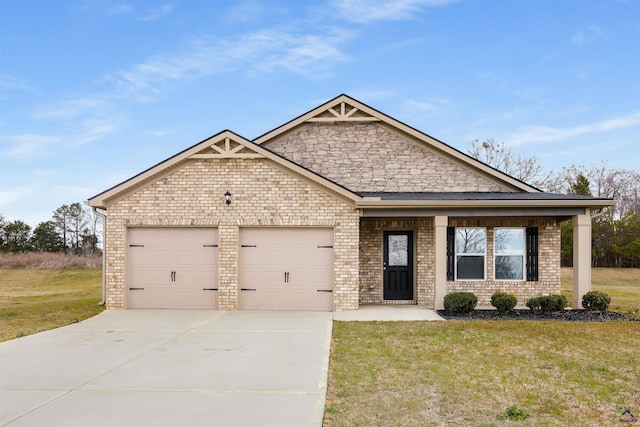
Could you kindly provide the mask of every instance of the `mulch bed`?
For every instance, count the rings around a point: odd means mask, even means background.
[[[495,310],[487,309],[485,310],[475,310],[469,314],[451,314],[443,310],[438,310],[437,313],[442,317],[448,320],[519,320],[558,321],[598,322],[611,321],[640,321],[640,319],[631,318],[621,313],[608,311],[602,312],[597,311],[575,310],[566,310],[544,314],[540,314],[528,309],[516,309],[509,313],[502,316]]]

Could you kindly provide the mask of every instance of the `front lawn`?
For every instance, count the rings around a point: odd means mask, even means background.
[[[620,425],[620,414],[627,408],[636,416],[640,413],[640,322],[573,323],[538,321],[449,321],[439,322],[335,322],[330,363],[329,385],[325,415],[325,426],[437,426],[444,425],[469,426],[513,425],[514,421],[500,419],[510,407],[529,412],[529,417],[517,424],[527,426],[563,426],[570,425],[591,426]]]

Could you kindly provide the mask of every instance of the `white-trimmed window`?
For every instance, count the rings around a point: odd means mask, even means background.
[[[456,280],[485,280],[486,262],[486,228],[455,228],[455,276]]]
[[[508,280],[521,281],[525,280],[525,228],[495,228],[494,233],[494,276],[495,280]]]

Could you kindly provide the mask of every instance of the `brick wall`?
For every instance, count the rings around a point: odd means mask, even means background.
[[[367,192],[424,192],[447,191],[510,191],[506,188],[439,154],[381,124],[369,123],[337,122],[339,123],[307,123],[287,134],[263,144],[263,146],[340,184],[354,191]]]
[[[108,207],[106,251],[107,308],[126,308],[127,228],[143,226],[174,227],[217,227],[219,243],[218,273],[219,281],[218,305],[220,309],[238,309],[239,267],[238,255],[240,228],[244,226],[289,226],[332,227],[334,231],[334,310],[355,309],[358,305],[358,265],[359,213],[337,197],[330,196],[312,184],[284,171],[267,160],[209,159],[187,162],[182,167]],[[232,205],[223,203],[226,190],[232,192]]]
[[[487,228],[486,281],[447,281],[447,293],[463,291],[474,292],[478,297],[480,306],[490,306],[490,296],[497,290],[514,293],[522,306],[531,297],[560,292],[560,229],[554,218],[509,218],[497,219],[474,217],[476,218],[449,218],[449,225],[461,227],[483,227]],[[383,299],[383,230],[413,230],[415,246],[414,257],[415,269],[415,303],[434,309],[435,289],[435,276],[433,266],[435,258],[434,226],[431,218],[376,219],[362,218],[360,227],[360,304],[378,304],[389,303]],[[535,282],[521,281],[496,281],[492,278],[494,273],[493,246],[494,227],[526,227],[535,226],[539,227],[539,280]]]
[[[413,231],[414,241],[414,270],[415,286],[414,299],[417,304],[433,307],[433,302],[435,286],[435,282],[432,265],[434,261],[433,226],[433,218],[379,219],[372,219],[362,218],[360,225],[360,304],[375,304],[390,303],[394,301],[384,301],[383,290],[383,231],[398,230],[408,230]]]
[[[490,297],[497,290],[515,294],[518,300],[518,305],[524,305],[527,299],[536,296],[560,293],[560,227],[555,218],[506,218],[502,219],[474,218],[449,218],[449,225],[457,227],[487,227],[486,240],[486,281],[447,281],[447,293],[454,292],[466,291],[475,293],[478,298],[478,306],[490,306]],[[539,281],[497,281],[493,280],[494,272],[494,227],[527,227],[534,226],[539,227],[539,250],[538,254],[539,268]]]

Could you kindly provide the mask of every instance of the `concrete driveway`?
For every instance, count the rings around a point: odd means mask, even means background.
[[[323,416],[332,322],[330,313],[302,312],[238,312],[178,310],[130,310],[126,311],[108,311],[86,321],[66,327],[0,343],[0,425],[24,426],[321,426]]]

